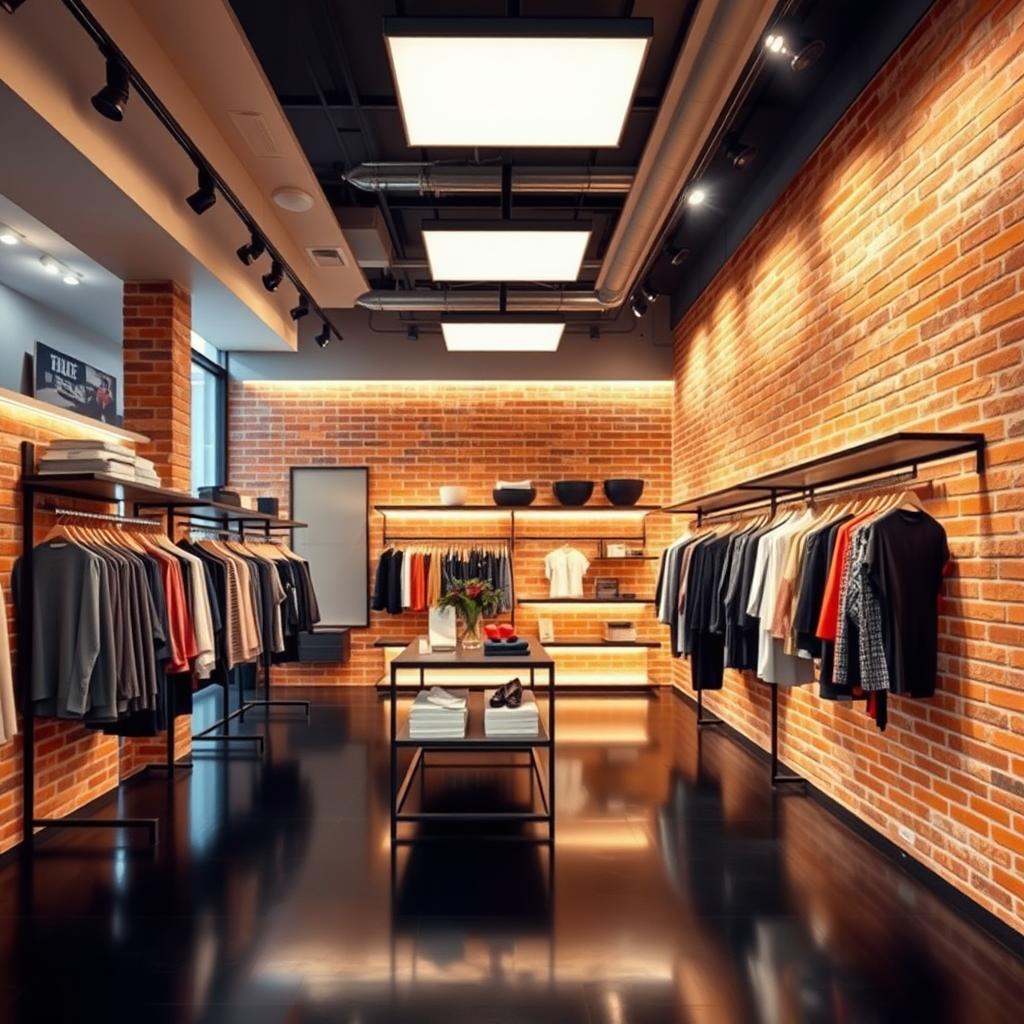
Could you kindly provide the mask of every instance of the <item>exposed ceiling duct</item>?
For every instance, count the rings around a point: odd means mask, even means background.
[[[439,198],[447,195],[466,194],[500,194],[502,190],[502,169],[497,166],[463,165],[420,163],[362,163],[343,175],[342,179],[351,185],[364,191],[391,194],[414,194]],[[629,192],[634,175],[633,169],[600,169],[530,168],[512,170],[510,182],[511,192],[521,194],[625,194]]]
[[[518,312],[532,311],[601,313],[621,306],[629,296],[646,259],[673,214],[686,183],[730,95],[774,11],[776,0],[701,0],[677,61],[598,277],[596,290],[509,291],[506,310]],[[441,312],[498,310],[498,292],[469,292],[457,290],[423,290],[419,291],[371,291],[360,297],[357,304],[366,308],[398,311]],[[500,180],[500,168],[489,172]],[[478,304],[487,296],[489,306]]]

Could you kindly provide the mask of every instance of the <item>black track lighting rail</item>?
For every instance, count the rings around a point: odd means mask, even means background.
[[[131,86],[197,168],[201,193],[207,175],[208,181],[235,213],[251,236],[251,244],[259,240],[264,249],[252,257],[254,261],[264,251],[272,258],[272,276],[280,269],[281,279],[287,276],[301,297],[305,297],[308,309],[320,318],[328,338],[332,331],[340,339],[342,335],[339,328],[313,298],[296,270],[273,244],[241,200],[210,163],[197,145],[86,5],[79,0],[63,0],[64,5],[75,18],[108,61],[114,61],[125,69]]]

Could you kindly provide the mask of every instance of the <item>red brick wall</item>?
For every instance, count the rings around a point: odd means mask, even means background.
[[[36,814],[40,817],[60,817],[98,797],[118,785],[119,741],[74,723],[40,719],[35,728],[36,746]],[[64,423],[43,414],[19,410],[0,404],[0,585],[4,592],[13,659],[17,657],[18,640],[11,588],[11,571],[22,547],[20,474],[20,442],[33,441],[41,452],[50,441],[60,438],[95,437],[91,431]],[[0,746],[0,853],[21,841],[23,760],[22,735]],[[36,516],[37,541],[43,538],[54,520],[41,511]],[[19,729],[24,726],[19,714]]]
[[[490,503],[494,480],[531,477],[538,485],[538,503],[552,504],[550,482],[562,478],[597,480],[595,501],[603,501],[599,481],[612,476],[643,476],[648,482],[642,503],[661,504],[670,488],[671,390],[669,383],[480,385],[427,383],[381,384],[233,382],[230,394],[230,478],[235,486],[248,493],[276,495],[287,508],[290,466],[329,465],[370,466],[370,505],[437,503],[439,484],[458,483],[468,486],[470,503]],[[371,645],[379,637],[411,637],[426,630],[426,614],[409,612],[395,616],[373,612],[371,628],[354,633],[352,662],[340,671],[329,666],[275,669],[275,681],[325,684],[374,682],[384,673],[384,653]],[[638,617],[643,638],[661,639],[650,607],[560,608],[556,606],[520,606],[516,619],[524,631],[535,632],[538,614],[553,617],[557,638],[598,637],[603,618]],[[609,652],[564,653],[558,664],[564,671],[645,671],[660,682],[668,682],[668,663],[663,653]],[[547,594],[539,560],[560,541],[517,543],[517,587],[521,597]],[[628,529],[620,523],[558,517],[558,523],[535,519],[519,525],[519,532],[613,536]],[[395,521],[392,532],[459,537],[494,532],[494,523],[451,518],[441,521]],[[657,563],[596,563],[589,574],[618,576],[621,589],[652,595]],[[371,514],[371,557],[374,565],[382,545],[383,517]],[[650,523],[654,551],[664,542],[664,516]],[[596,555],[597,543],[580,541],[576,545],[588,555]],[[639,523],[629,523],[628,533],[639,531]]]
[[[675,331],[674,493],[677,500],[899,429],[984,431],[989,442],[989,471],[980,479],[966,457],[934,470],[936,496],[927,507],[946,527],[957,564],[943,601],[938,695],[930,701],[891,700],[889,730],[880,735],[860,709],[820,701],[811,686],[780,696],[784,759],[808,779],[1012,926],[1024,929],[1024,522],[1024,274],[1024,2],[940,0],[750,235]],[[768,689],[759,682],[729,673],[724,691],[707,699],[711,708],[760,744],[767,746]],[[680,664],[676,679],[687,686],[687,668]]]
[[[165,487],[186,492],[191,491],[191,302],[189,293],[175,282],[169,281],[125,282],[123,293],[124,427],[146,435],[151,442],[138,448],[139,454],[153,461]],[[122,747],[121,774],[124,778],[148,764],[165,763],[167,756],[164,737],[148,739],[126,739]],[[176,718],[175,747],[178,758],[191,750],[191,715]]]

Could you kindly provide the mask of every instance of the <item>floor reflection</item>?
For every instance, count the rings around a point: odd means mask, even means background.
[[[158,851],[110,850],[111,837],[61,835],[44,843],[31,866],[10,859],[0,870],[0,1021],[128,1020],[202,1022],[580,1022],[586,1024],[857,1022],[1017,1022],[1024,979],[1023,963],[959,917],[809,799],[771,796],[762,764],[723,734],[696,735],[692,712],[674,697],[567,698],[559,702],[557,770],[558,837],[553,874],[543,849],[517,843],[479,843],[462,833],[403,852],[393,890],[386,806],[388,763],[383,714],[374,692],[319,690],[310,723],[280,715],[267,728],[255,716],[244,728],[268,733],[267,756],[197,754],[192,775],[132,781],[99,815],[160,815],[162,840]],[[433,780],[426,800],[514,800],[518,797],[476,770]]]

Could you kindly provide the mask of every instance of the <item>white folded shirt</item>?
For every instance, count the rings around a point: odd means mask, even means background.
[[[467,698],[465,691],[454,692],[446,690],[439,686],[433,686],[427,693],[426,698],[427,702],[445,709],[462,710],[466,708]]]

